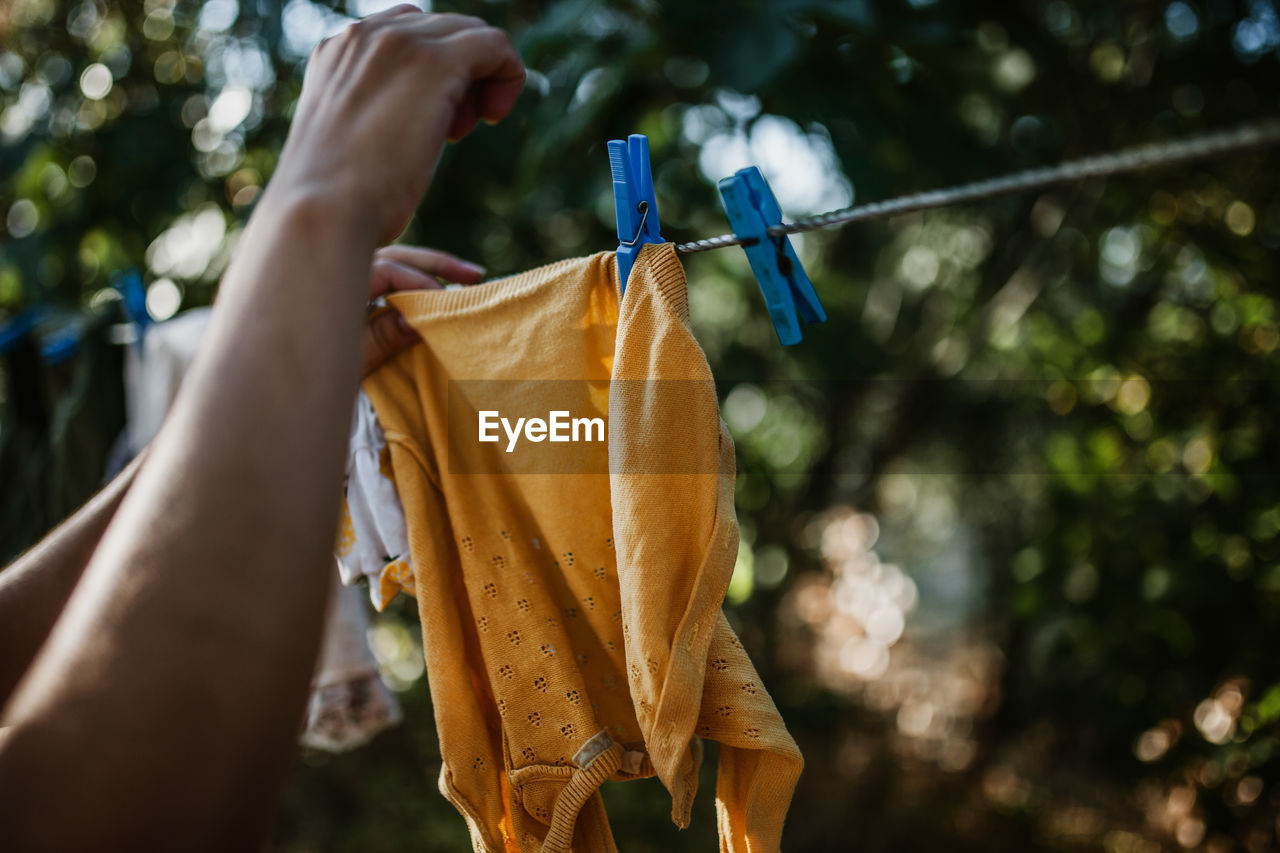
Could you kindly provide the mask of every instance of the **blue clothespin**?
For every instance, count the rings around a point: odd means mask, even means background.
[[[146,308],[146,291],[140,274],[137,269],[129,269],[114,276],[112,283],[121,294],[123,311],[127,320],[134,326],[136,337],[135,344],[141,349],[143,337],[148,326],[154,322]]]
[[[49,306],[44,303],[36,303],[0,326],[0,355],[6,354],[13,350],[49,313]]]
[[[64,361],[77,353],[86,325],[82,315],[63,310],[59,311],[52,309],[49,303],[41,302],[28,308],[0,327],[0,355],[8,354],[28,335],[36,336],[36,345],[45,364],[54,364]]]
[[[625,140],[612,140],[607,143],[613,182],[618,239],[617,262],[620,284],[620,293],[624,291],[635,259],[644,243],[664,243],[661,234],[651,172],[647,137],[641,134],[632,134]]]
[[[803,340],[796,314],[808,323],[825,322],[827,317],[787,235],[771,236],[767,229],[781,223],[783,214],[758,167],[747,167],[718,183],[723,204],[734,233],[741,241],[782,345],[793,345]]]
[[[40,352],[46,364],[55,364],[65,361],[78,353],[79,346],[84,335],[86,326],[84,319],[80,316],[75,316],[40,339]]]

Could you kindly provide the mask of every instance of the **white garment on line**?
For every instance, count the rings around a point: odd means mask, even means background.
[[[332,589],[318,668],[313,679],[307,713],[307,722],[299,740],[306,746],[334,753],[348,751],[366,743],[383,730],[401,721],[402,715],[398,702],[380,678],[377,662],[367,645],[370,626],[368,607],[360,590],[341,585],[336,575],[331,575]]]
[[[369,398],[361,388],[357,395],[350,436],[346,473],[344,517],[336,548],[341,579],[346,586],[367,582],[371,601],[380,612],[400,588],[411,583],[412,567],[409,555],[404,510],[390,472],[386,439]]]

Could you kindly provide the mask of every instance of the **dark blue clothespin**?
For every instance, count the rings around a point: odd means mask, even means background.
[[[39,353],[46,364],[54,364],[64,361],[77,353],[86,325],[83,315],[70,311],[53,309],[49,303],[41,302],[28,308],[0,327],[0,355],[8,354],[29,336],[33,336]]]
[[[647,136],[632,133],[627,140],[610,140],[607,145],[613,182],[618,239],[617,262],[620,284],[620,293],[624,292],[631,269],[642,245],[646,243],[663,243],[660,228],[651,172]]]
[[[13,350],[49,313],[49,306],[44,303],[36,303],[0,326],[0,355],[6,354]]]
[[[76,316],[69,319],[62,325],[54,329],[42,337],[40,343],[40,349],[42,357],[47,364],[55,364],[65,361],[78,353],[80,344],[85,332],[86,324],[82,316]]]
[[[112,283],[121,294],[123,312],[126,318],[134,326],[136,337],[134,343],[141,349],[143,337],[148,326],[154,322],[146,309],[146,294],[141,275],[136,268],[115,274]]]
[[[796,314],[808,323],[825,322],[826,316],[818,298],[786,235],[769,235],[768,228],[781,224],[783,214],[758,167],[748,167],[719,182],[718,188],[734,234],[740,239],[763,295],[777,334],[783,345],[793,345],[803,340]]]

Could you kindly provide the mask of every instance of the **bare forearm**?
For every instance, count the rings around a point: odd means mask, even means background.
[[[142,458],[141,454],[83,507],[0,573],[0,650],[0,710],[4,705],[50,632],[131,483]]]
[[[405,4],[356,22],[315,49],[277,170],[227,276],[208,336],[144,468],[118,510],[50,637],[10,702],[13,731],[0,746],[0,846],[22,849],[114,849],[189,848],[242,849],[256,842],[290,751],[318,642],[337,513],[342,454],[357,379],[364,285],[375,243],[399,233],[426,187],[446,138],[460,139],[480,121],[498,121],[510,112],[526,79],[522,61],[505,35],[470,16],[425,14]]]
[[[52,822],[63,835],[52,846],[78,845],[77,827],[85,827],[100,844],[103,827],[112,827],[125,844],[146,843],[176,830],[214,846],[239,845],[259,830],[289,756],[318,642],[339,493],[342,453],[358,376],[362,295],[352,283],[366,280],[375,237],[337,207],[268,191],[227,274],[206,340],[146,464],[118,511],[55,630],[11,704],[12,733],[0,749],[0,811],[37,831],[47,845]],[[54,806],[76,810],[77,822],[51,821]]]

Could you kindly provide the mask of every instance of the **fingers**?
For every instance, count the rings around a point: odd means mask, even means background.
[[[434,14],[425,14],[411,23],[414,31],[422,35],[434,38],[441,38],[466,29],[489,29],[488,23],[481,18],[475,16],[453,13],[436,13]]]
[[[426,34],[444,35],[465,27],[486,26],[486,22],[478,17],[452,13],[429,13],[410,3],[401,3],[391,8],[367,15],[358,20],[363,26],[377,26],[393,21],[397,27],[412,27],[416,31]],[[415,17],[405,19],[406,15]]]
[[[526,73],[523,61],[505,33],[493,27],[461,29],[446,40],[455,43],[462,55],[461,59],[469,68],[479,117],[488,122],[496,122],[505,117],[514,106],[524,86]]]
[[[418,336],[396,310],[388,308],[373,315],[366,327],[363,354],[363,365],[362,376],[367,376],[402,351],[420,340]]]
[[[490,26],[480,18],[461,15],[427,15],[411,24],[415,32],[433,39],[438,39],[454,53],[456,65],[467,69],[471,81],[466,93],[458,105],[447,135],[449,140],[455,141],[467,135],[481,120],[491,123],[499,121],[510,112],[523,89],[526,77],[523,61],[505,33]]]
[[[390,8],[366,16],[361,20],[372,21],[380,21],[393,19],[400,16],[408,14],[423,14],[423,10],[417,6],[407,3],[402,3]]]
[[[452,123],[446,135],[447,141],[454,142],[460,140],[472,131],[478,123],[480,119],[474,87],[459,103],[455,112]]]
[[[519,78],[491,80],[485,82],[480,89],[478,101],[478,109],[481,119],[488,123],[496,123],[510,113],[523,90],[527,78],[522,65]]]
[[[406,245],[390,245],[378,250],[374,259],[386,259],[430,275],[439,277],[449,281],[467,284],[479,283],[486,273],[483,267],[445,252],[433,249]]]
[[[369,293],[371,299],[381,296],[387,293],[411,290],[442,290],[442,284],[433,276],[411,266],[406,265],[389,258],[381,257],[374,260],[371,266]]]
[[[276,169],[287,185],[317,186],[360,207],[373,238],[388,242],[401,230],[429,183],[447,138],[462,138],[481,121],[496,122],[511,112],[526,79],[523,62],[505,34],[475,17],[451,14],[426,14],[407,4],[358,20],[317,48],[307,70],[302,93],[281,163],[291,169]],[[375,278],[376,289],[432,286],[420,278],[406,283],[404,271],[384,267]],[[475,280],[460,271],[451,276],[460,281]]]
[[[414,6],[402,5],[367,17],[356,23],[371,34],[391,29],[420,38],[444,48],[451,54],[449,65],[466,71],[470,82],[449,128],[448,138],[453,141],[466,135],[481,120],[491,123],[499,121],[509,113],[522,91],[526,75],[523,62],[506,34],[477,17],[452,13],[438,14],[423,13]]]
[[[441,279],[473,285],[483,279],[485,270],[477,265],[442,251],[415,246],[391,245],[378,250],[371,267],[369,298],[406,290],[442,290]],[[395,309],[385,308],[374,313],[367,324],[363,352],[363,375],[367,376],[400,352],[418,341],[419,337]]]
[[[433,40],[443,38],[465,29],[489,29],[488,23],[479,17],[454,13],[426,13],[416,10],[420,13],[414,17],[408,17],[398,20],[390,17],[383,17],[380,23],[387,23],[412,35]],[[369,16],[363,21],[372,21],[376,16]],[[388,13],[379,13],[384,16]]]

